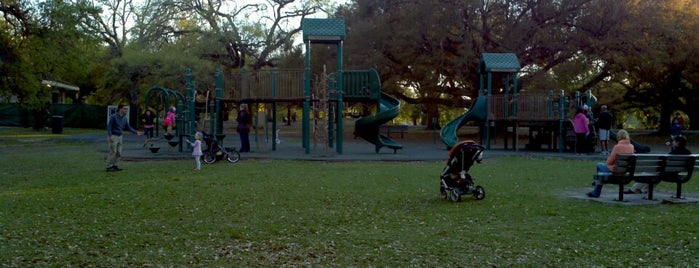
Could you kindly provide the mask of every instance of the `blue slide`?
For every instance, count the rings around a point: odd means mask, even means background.
[[[394,150],[394,154],[399,149],[404,147],[389,137],[380,133],[380,126],[390,121],[398,116],[400,112],[401,102],[396,98],[382,92],[379,99],[379,108],[377,113],[366,117],[361,118],[355,122],[355,135],[375,145],[376,154],[383,147],[387,147]]]
[[[457,134],[458,129],[470,121],[476,121],[481,122],[485,121],[487,113],[487,97],[478,97],[473,103],[469,110],[455,119],[449,122],[442,127],[440,131],[440,135],[442,142],[446,145],[447,149],[450,149],[458,143],[459,141]]]

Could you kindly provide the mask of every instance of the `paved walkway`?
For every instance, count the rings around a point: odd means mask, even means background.
[[[310,152],[306,153],[300,138],[293,138],[283,139],[273,151],[271,142],[266,142],[263,138],[256,141],[251,136],[251,153],[241,153],[241,160],[250,159],[276,159],[322,161],[446,161],[448,152],[446,148],[439,140],[423,141],[406,140],[396,139],[404,148],[395,152],[391,149],[384,147],[376,154],[374,145],[361,139],[344,139],[342,153],[338,153],[336,147],[324,148],[320,145],[316,146],[312,143]],[[123,159],[130,160],[186,159],[191,157],[191,151],[185,143],[181,153],[179,144],[173,148],[163,139],[155,142],[155,146],[160,147],[158,153],[152,153],[144,144],[144,137],[128,133],[124,137]],[[484,152],[484,157],[494,157],[508,155],[530,156],[546,158],[584,159],[604,161],[605,157],[596,152],[585,155],[576,155],[570,152],[560,153],[556,151],[503,150],[501,144],[496,144]],[[82,134],[65,137],[67,139],[91,143],[96,143],[97,150],[107,153],[106,137],[101,134]],[[227,147],[234,147],[239,148],[240,143],[237,135],[231,135],[223,139],[223,145]]]

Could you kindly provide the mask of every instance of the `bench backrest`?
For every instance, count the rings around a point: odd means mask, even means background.
[[[669,175],[674,176],[680,176],[682,180],[688,180],[692,175],[696,161],[696,155],[680,155],[658,154],[618,154],[614,174],[632,177],[637,174],[642,174],[646,176],[650,176],[654,175],[661,176]]]
[[[688,181],[691,177],[696,163],[696,155],[668,155],[668,158],[665,170],[665,173],[672,177],[671,180],[679,181],[684,182]]]
[[[621,154],[617,156],[615,169],[613,170],[614,174],[632,177],[638,173],[644,173],[647,175],[653,174],[658,175],[663,172],[666,161],[666,155],[647,155],[625,154]]]

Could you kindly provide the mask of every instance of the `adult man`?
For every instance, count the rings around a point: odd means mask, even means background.
[[[599,138],[601,150],[601,155],[605,156],[609,155],[608,141],[609,139],[612,122],[612,115],[608,111],[607,105],[602,105],[600,113],[598,117],[597,123],[599,130]]]
[[[122,138],[123,130],[127,130],[140,136],[142,133],[137,131],[130,126],[125,116],[127,109],[126,105],[118,105],[118,112],[109,117],[107,125],[107,130],[109,145],[109,153],[107,159],[107,172],[118,171],[123,170],[117,166],[121,156],[123,142]]]

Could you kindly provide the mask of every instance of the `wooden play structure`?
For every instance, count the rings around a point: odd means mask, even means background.
[[[594,106],[596,99],[588,90],[584,95],[577,91],[571,96],[560,90],[555,93],[551,91],[547,94],[539,94],[519,93],[518,88],[518,73],[521,69],[517,56],[512,53],[483,53],[478,70],[480,77],[479,95],[469,111],[444,125],[440,133],[443,143],[450,149],[458,140],[456,134],[459,128],[470,121],[479,121],[481,141],[488,150],[494,144],[499,133],[504,137],[504,149],[508,149],[510,138],[513,150],[519,150],[518,140],[520,128],[528,128],[528,140],[527,149],[541,150],[542,146],[550,150],[557,150],[562,152],[565,148],[566,139],[569,139],[566,126],[569,119],[574,109],[583,105]],[[497,87],[494,91],[494,83]]]
[[[377,154],[383,146],[395,151],[403,147],[379,132],[380,126],[398,116],[401,103],[396,99],[381,92],[381,87],[378,74],[374,69],[343,71],[342,54],[342,46],[345,35],[345,24],[343,19],[302,19],[303,39],[306,46],[306,69],[281,69],[275,68],[250,71],[244,68],[238,71],[225,75],[217,70],[215,94],[208,105],[211,116],[210,133],[214,133],[219,140],[226,136],[222,131],[222,108],[228,104],[237,105],[243,103],[254,105],[262,104],[271,111],[271,133],[278,133],[277,121],[278,115],[278,107],[280,103],[303,105],[302,122],[302,142],[306,154],[311,152],[311,134],[316,135],[314,140],[320,140],[339,154],[343,154],[343,126],[344,104],[350,102],[374,102],[378,108],[376,114],[358,120],[355,124],[354,134],[374,144]],[[334,72],[327,74],[311,74],[311,52],[310,47],[314,44],[335,45],[337,49],[337,64]],[[187,82],[187,100],[189,111],[193,110],[195,86],[188,71]],[[276,150],[277,142],[271,142],[272,150]],[[186,122],[195,122],[192,114]],[[196,129],[189,127],[190,132]],[[314,125],[310,127],[312,118]]]

